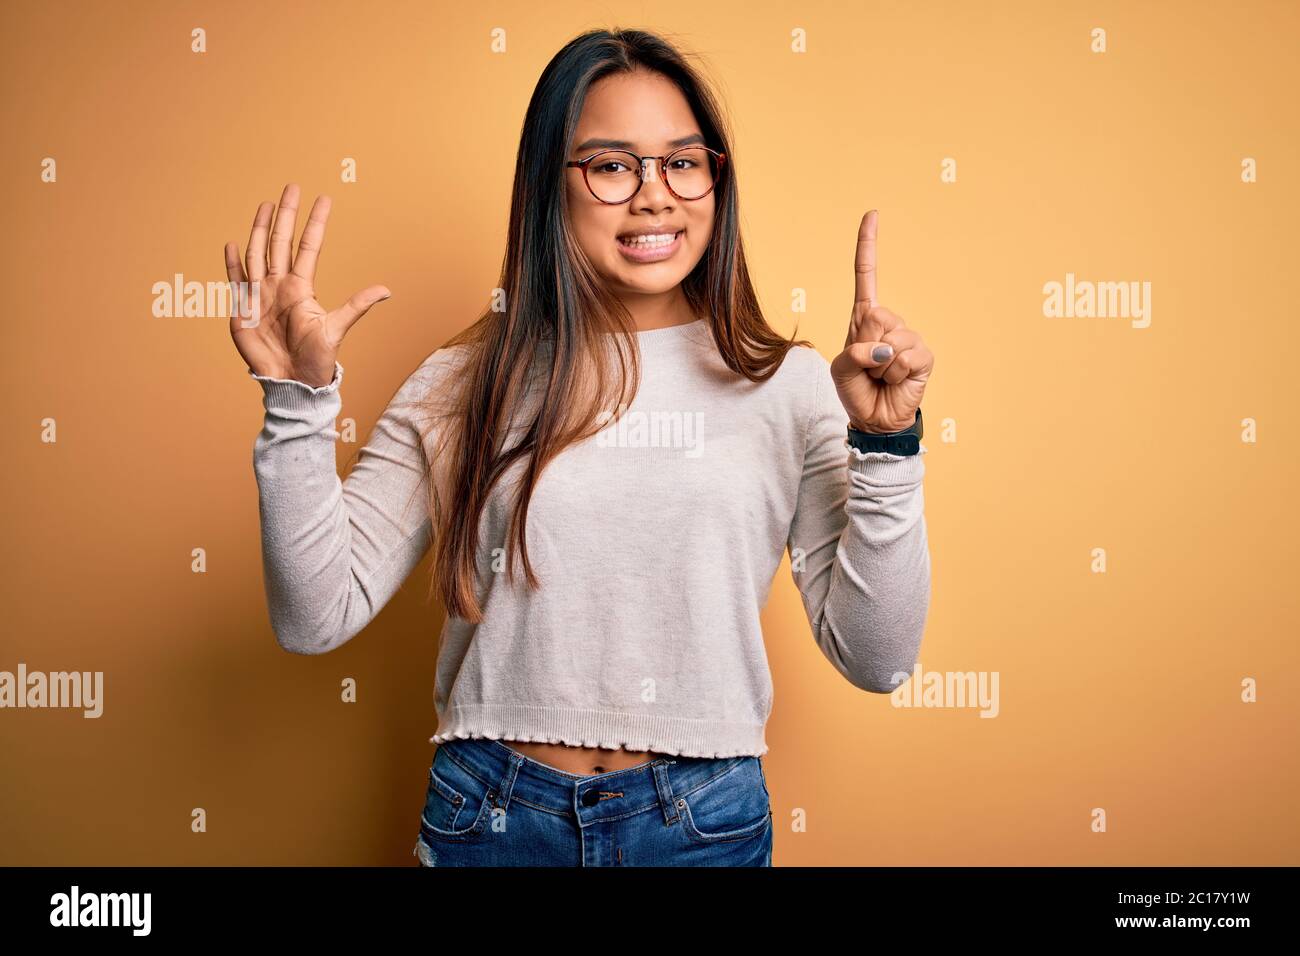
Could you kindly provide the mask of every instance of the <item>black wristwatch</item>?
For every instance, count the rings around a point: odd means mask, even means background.
[[[906,456],[919,454],[920,440],[923,436],[923,422],[920,408],[918,407],[914,422],[907,428],[897,432],[880,434],[860,431],[848,426],[846,444],[863,452],[885,452],[897,455]]]

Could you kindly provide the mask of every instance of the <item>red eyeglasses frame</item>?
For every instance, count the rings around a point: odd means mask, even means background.
[[[722,176],[726,158],[726,154],[698,144],[692,144],[680,148],[665,156],[639,156],[630,150],[615,148],[603,149],[582,160],[567,162],[564,166],[581,168],[584,183],[593,197],[603,204],[618,205],[629,202],[638,194],[645,182],[646,160],[659,160],[658,168],[660,180],[672,195],[683,201],[694,201],[705,198],[715,189]],[[587,177],[588,167],[591,162],[607,153],[619,153],[637,158],[640,171],[637,187],[627,199],[613,202],[604,200],[596,194]],[[693,149],[701,149],[711,154],[717,160],[717,173],[709,190],[699,196],[691,198],[684,197],[674,191],[668,181],[667,172],[668,161],[680,152]]]

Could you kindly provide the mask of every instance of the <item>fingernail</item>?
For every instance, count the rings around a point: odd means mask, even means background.
[[[893,348],[889,345],[876,346],[872,353],[872,359],[877,362],[881,362],[890,358],[893,353]]]

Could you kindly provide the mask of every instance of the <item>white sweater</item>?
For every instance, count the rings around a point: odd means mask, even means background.
[[[688,757],[766,754],[764,730],[774,699],[759,616],[786,548],[817,647],[838,672],[858,688],[885,694],[912,672],[929,608],[930,561],[924,515],[922,457],[859,452],[846,446],[847,415],[838,399],[826,359],[814,349],[794,347],[769,381],[753,384],[724,366],[704,320],[686,325],[638,333],[643,384],[621,421],[561,453],[543,472],[528,511],[528,554],[542,587],[530,591],[519,568],[511,581],[502,556],[514,497],[499,483],[483,516],[478,563],[483,624],[448,616],[442,630],[435,682],[436,732],[429,740],[476,737],[661,751]],[[264,390],[265,419],[254,450],[269,617],[280,646],[299,654],[322,654],[347,642],[376,616],[430,548],[429,463],[435,439],[420,440],[413,402],[453,374],[458,347],[435,350],[407,379],[377,423],[349,476],[340,482],[335,459],[342,365],[327,387],[252,375]]]

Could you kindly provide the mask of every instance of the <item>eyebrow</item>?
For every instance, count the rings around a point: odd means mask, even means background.
[[[634,143],[627,141],[603,138],[590,138],[575,147],[575,151],[581,153],[591,149],[624,149],[634,151]],[[706,145],[705,137],[699,132],[668,141],[669,148],[673,149],[683,146],[697,143],[701,145]]]

